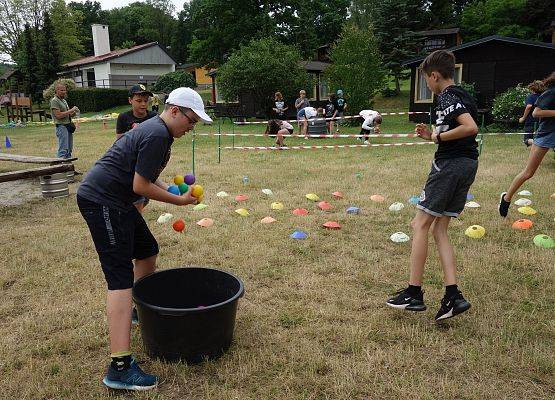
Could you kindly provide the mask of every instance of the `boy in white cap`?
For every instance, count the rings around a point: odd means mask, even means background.
[[[199,121],[212,122],[205,112],[201,96],[191,88],[178,88],[170,93],[162,114],[145,121],[135,128],[132,135],[123,135],[93,166],[83,180],[77,192],[78,207],[89,228],[108,285],[107,304],[111,360],[103,383],[110,388],[128,390],[146,390],[155,387],[159,381],[157,377],[143,372],[134,359],[130,350],[130,334],[132,318],[132,288],[135,280],[154,272],[158,251],[158,245],[142,216],[133,203],[142,196],[154,200],[176,205],[196,204],[197,200],[191,194],[191,190],[180,196],[167,192],[167,185],[158,177],[169,161],[173,140],[182,137]]]
[[[370,133],[379,134],[380,132],[380,126],[382,122],[382,117],[380,113],[376,111],[372,110],[362,110],[358,115],[364,119],[360,132],[359,139],[363,140],[365,144],[369,144],[369,137]]]

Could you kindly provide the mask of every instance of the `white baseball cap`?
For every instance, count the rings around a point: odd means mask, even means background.
[[[166,104],[171,104],[177,106],[191,109],[202,121],[209,123],[213,120],[208,116],[204,110],[204,106],[203,101],[200,95],[194,90],[190,88],[185,87],[181,87],[176,89],[171,92],[166,100]]]

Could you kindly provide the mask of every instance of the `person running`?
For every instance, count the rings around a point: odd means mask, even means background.
[[[555,70],[543,82],[546,89],[539,97],[535,103],[535,107],[533,111],[533,117],[539,119],[539,125],[532,143],[527,163],[524,169],[512,181],[507,191],[501,193],[498,208],[499,214],[503,217],[507,217],[512,197],[522,185],[526,181],[534,176],[545,155],[549,150],[555,148]]]

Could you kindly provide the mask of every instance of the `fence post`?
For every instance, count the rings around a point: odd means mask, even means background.
[[[479,138],[480,143],[479,148],[479,157],[482,153],[483,145],[484,141],[484,137],[485,121],[485,114],[482,114],[481,122],[481,126],[479,130]]]
[[[235,144],[235,124],[232,119],[230,119],[232,126],[232,146],[234,150]]]

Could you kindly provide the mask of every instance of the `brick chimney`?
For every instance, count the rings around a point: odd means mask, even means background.
[[[92,32],[94,52],[94,57],[100,56],[106,54],[110,52],[109,33],[107,25],[97,24],[92,24]]]

